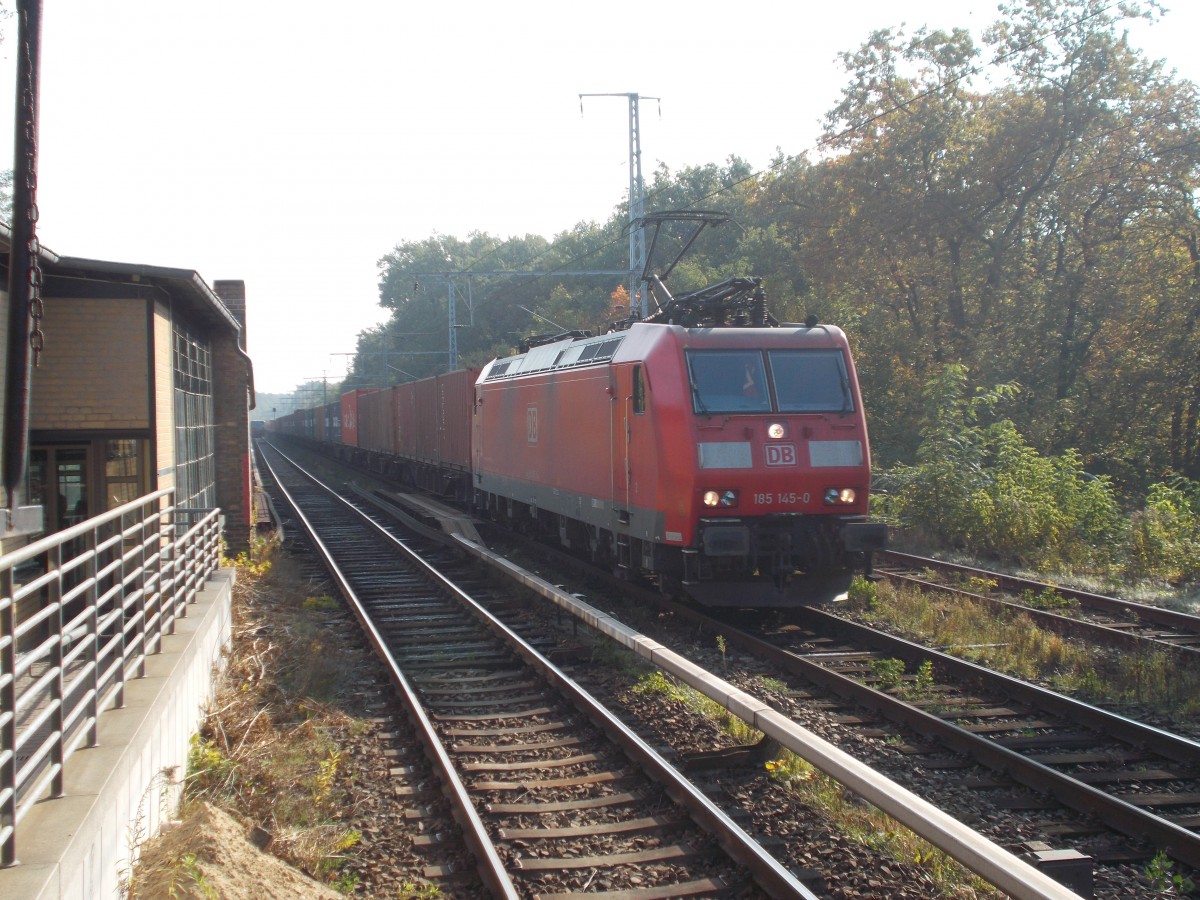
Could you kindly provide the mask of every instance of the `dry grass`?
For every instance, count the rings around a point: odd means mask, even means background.
[[[267,545],[238,560],[239,573],[233,599],[233,641],[206,720],[192,744],[180,818],[185,821],[211,807],[228,811],[269,838],[272,854],[343,892],[352,890],[357,880],[344,862],[361,837],[345,824],[356,808],[355,774],[346,748],[367,724],[338,707],[338,692],[360,657],[336,638],[342,630],[327,627],[332,602],[323,588],[303,576],[298,565]],[[164,863],[187,876],[189,853]],[[134,870],[130,894],[137,897],[138,872]],[[142,853],[148,863],[153,854]]]
[[[875,596],[852,600],[860,614],[874,624],[885,624],[927,644],[945,648],[948,652],[1016,677],[1045,684],[1088,701],[1118,707],[1136,707],[1185,725],[1200,715],[1200,667],[1188,665],[1173,654],[1152,650],[1141,653],[1099,648],[1065,638],[1038,626],[1022,613],[996,615],[978,603],[944,593],[925,593],[916,589],[880,583],[875,585]]]

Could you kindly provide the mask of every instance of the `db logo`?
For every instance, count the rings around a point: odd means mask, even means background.
[[[527,410],[527,442],[532,444],[538,442],[538,428],[537,411],[536,407],[529,407]]]
[[[793,466],[797,464],[795,444],[768,444],[765,448],[765,460],[767,466]]]

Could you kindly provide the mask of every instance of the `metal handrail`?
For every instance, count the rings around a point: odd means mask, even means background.
[[[167,488],[145,496],[0,557],[0,867],[16,863],[15,827],[37,801],[63,795],[63,766],[76,748],[97,746],[97,720],[106,709],[123,707],[126,679],[144,677],[147,657],[161,651],[163,635],[169,635],[221,562],[220,509],[182,511],[174,505],[174,489]]]

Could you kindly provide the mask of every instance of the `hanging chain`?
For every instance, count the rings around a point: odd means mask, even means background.
[[[29,291],[31,324],[30,339],[33,367],[39,366],[39,356],[45,345],[44,335],[40,327],[44,312],[42,296],[43,274],[40,265],[40,246],[36,234],[38,211],[36,202],[37,160],[37,133],[36,112],[37,102],[34,83],[35,74],[31,56],[30,39],[26,28],[26,39],[20,49],[23,59],[23,82],[21,94],[21,108],[18,113],[22,118],[22,146],[19,151],[24,156],[26,176],[24,184],[14,185],[14,190],[22,190],[27,193],[29,234],[26,250],[29,256]]]

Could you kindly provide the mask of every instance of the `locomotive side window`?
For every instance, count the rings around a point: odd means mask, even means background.
[[[768,352],[780,412],[853,412],[853,402],[844,358],[841,350],[793,350]]]
[[[766,412],[771,410],[771,402],[762,354],[758,351],[726,350],[689,351],[687,355],[694,410],[697,414],[737,412]]]
[[[645,385],[641,364],[633,367],[633,386],[632,390],[633,412],[636,414],[644,414],[646,407],[646,394]]]

